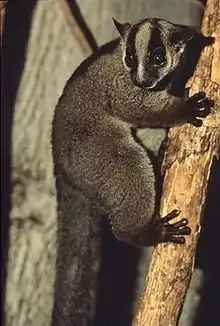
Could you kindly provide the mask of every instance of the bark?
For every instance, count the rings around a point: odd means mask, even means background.
[[[174,208],[181,209],[181,217],[187,217],[193,233],[187,237],[185,245],[161,244],[156,247],[153,253],[145,288],[140,299],[139,306],[132,326],[177,326],[193,270],[197,243],[200,232],[207,191],[208,182],[214,156],[219,156],[220,148],[220,77],[219,73],[220,61],[220,4],[218,0],[208,0],[205,11],[202,27],[204,34],[215,37],[215,42],[212,46],[206,47],[202,54],[193,77],[190,82],[191,88],[190,93],[193,94],[201,90],[205,91],[207,95],[215,101],[215,107],[211,115],[205,119],[201,128],[186,125],[180,128],[172,128],[169,133],[169,146],[166,152],[164,162],[165,174],[161,207],[161,217],[165,215]]]
[[[2,36],[4,26],[5,10],[6,3],[3,1],[1,1],[0,4],[0,35]]]

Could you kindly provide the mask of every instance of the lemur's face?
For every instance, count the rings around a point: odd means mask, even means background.
[[[147,19],[133,25],[127,23],[125,24],[121,24],[113,20],[122,38],[123,62],[126,70],[130,71],[131,78],[134,84],[139,87],[154,90],[162,80],[173,72],[178,66],[183,58],[187,43],[193,38],[196,32],[194,28],[172,24],[164,20],[158,19]]]

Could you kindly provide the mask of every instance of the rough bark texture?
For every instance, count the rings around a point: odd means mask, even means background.
[[[2,35],[3,31],[4,23],[5,11],[5,7],[6,3],[3,1],[1,1],[0,4],[0,35]]]
[[[192,126],[187,125],[180,128],[173,128],[169,133],[170,144],[165,156],[164,165],[165,175],[161,208],[161,215],[164,216],[172,209],[177,208],[181,210],[181,216],[189,218],[189,224],[192,230],[192,234],[188,237],[185,245],[163,244],[157,246],[154,250],[146,283],[146,287],[142,294],[136,316],[133,322],[133,326],[177,326],[179,318],[193,270],[196,247],[200,231],[209,177],[214,156],[219,156],[220,146],[220,77],[219,73],[220,61],[220,4],[218,0],[208,0],[203,20],[202,29],[205,35],[210,35],[216,38],[214,45],[206,48],[203,52],[191,82],[191,95],[203,89],[211,99],[215,100],[215,108],[210,116],[204,120],[203,126],[198,129]]]

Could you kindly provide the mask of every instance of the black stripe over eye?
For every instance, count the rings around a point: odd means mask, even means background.
[[[159,67],[157,66],[162,66],[165,62],[166,58],[165,57],[165,53],[162,47],[159,47],[155,49],[152,53],[151,57],[151,61],[153,65]]]
[[[127,48],[126,51],[125,59],[125,63],[128,68],[134,69],[136,66],[136,55],[134,54],[133,53],[131,49]]]

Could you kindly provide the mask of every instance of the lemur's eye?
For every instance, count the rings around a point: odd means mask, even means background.
[[[164,64],[165,60],[165,55],[164,50],[160,47],[159,47],[155,49],[152,54],[152,58],[151,60],[154,66],[162,66]]]
[[[131,50],[129,49],[127,49],[126,52],[125,59],[125,63],[128,68],[134,68],[135,66],[136,59]]]
[[[126,65],[129,67],[133,66],[132,65],[133,60],[133,56],[130,52],[130,54],[126,54],[125,61]]]

